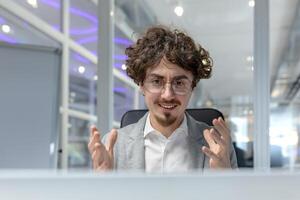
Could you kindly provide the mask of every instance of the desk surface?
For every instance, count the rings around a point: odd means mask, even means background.
[[[35,171],[0,171],[0,199],[11,200],[17,199],[27,200],[31,199],[38,200],[101,200],[105,199],[114,200],[131,200],[135,199],[142,200],[157,200],[161,199],[182,200],[204,199],[209,200],[226,200],[241,199],[246,200],[250,199],[261,200],[300,200],[300,173],[296,172],[260,172],[208,173],[202,174],[196,173],[176,175],[175,174],[159,175],[153,175],[137,173],[137,174],[130,173],[130,174],[121,173],[97,174],[90,172],[81,172],[75,173]]]

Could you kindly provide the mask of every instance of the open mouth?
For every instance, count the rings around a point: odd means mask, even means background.
[[[171,110],[177,107],[177,105],[175,104],[157,104],[162,108],[167,110]]]

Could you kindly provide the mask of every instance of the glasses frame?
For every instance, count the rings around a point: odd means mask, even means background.
[[[174,89],[174,85],[173,82],[179,79],[174,79],[170,81],[164,82],[163,86],[160,90],[159,92],[155,92],[151,91],[147,85],[151,83],[152,82],[146,79],[149,79],[149,77],[146,77],[144,81],[143,80],[143,85],[145,89],[149,92],[153,94],[162,94],[165,89],[166,89],[166,85],[169,84],[171,89],[173,93],[180,96],[184,96],[188,94],[188,93],[193,90],[192,89],[193,81],[189,80],[188,78],[184,78],[184,79],[189,81],[190,82],[190,86],[188,87],[184,93],[180,93],[176,92],[176,89]]]

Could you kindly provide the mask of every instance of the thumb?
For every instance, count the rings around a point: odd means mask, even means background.
[[[108,136],[108,140],[106,146],[108,152],[110,157],[112,158],[113,156],[113,148],[117,139],[117,131],[116,129],[112,129],[109,134]]]

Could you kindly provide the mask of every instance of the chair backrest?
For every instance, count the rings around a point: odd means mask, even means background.
[[[212,120],[216,118],[221,117],[224,119],[224,118],[223,114],[219,111],[215,109],[211,108],[200,108],[198,109],[188,109],[186,110],[195,120],[206,123],[207,124],[210,126],[212,126]],[[132,110],[128,111],[122,116],[121,123],[121,128],[131,124],[136,123],[139,119],[143,117],[148,110],[144,109],[146,110]]]

